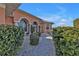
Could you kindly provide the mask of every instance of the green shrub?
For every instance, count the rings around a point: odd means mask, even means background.
[[[34,34],[33,32],[30,36],[30,44],[33,45],[38,45],[39,41],[39,34],[34,32]]]
[[[0,55],[5,56],[9,56],[16,55],[19,50],[21,47],[23,40],[24,32],[22,31],[23,30],[13,25],[0,25]]]
[[[79,26],[79,18],[78,18],[74,20],[73,23],[74,27],[75,27]]]
[[[72,56],[77,55],[75,56],[79,55],[79,29],[72,27],[56,27],[58,28],[54,28],[53,33],[53,37],[55,42],[56,50],[56,54],[59,55],[68,56]]]
[[[40,37],[41,35],[41,33],[39,32],[37,32]]]

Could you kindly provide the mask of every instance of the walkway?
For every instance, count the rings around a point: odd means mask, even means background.
[[[39,39],[39,44],[36,46],[31,46],[29,43],[29,36],[24,37],[24,41],[21,51],[17,54],[20,56],[54,56],[55,54],[55,49],[53,39],[52,41],[51,37],[48,36],[50,35],[42,34],[40,38]]]

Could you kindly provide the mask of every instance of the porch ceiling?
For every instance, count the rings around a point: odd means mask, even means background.
[[[12,16],[13,11],[17,9],[19,7],[20,3],[5,3],[5,7],[6,5],[5,10],[5,15],[8,16]]]

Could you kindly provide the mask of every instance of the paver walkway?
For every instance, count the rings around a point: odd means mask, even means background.
[[[36,46],[32,46],[28,43],[31,42],[29,40],[29,36],[25,36],[24,39],[23,45],[21,51],[17,54],[20,56],[55,56],[55,50],[54,43],[52,39],[46,38],[47,37],[50,35],[42,34],[40,38],[39,39],[39,44]]]

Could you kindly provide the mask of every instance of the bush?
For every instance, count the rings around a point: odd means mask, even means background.
[[[0,25],[0,55],[7,56],[9,56],[16,55],[19,50],[21,47],[23,40],[24,32],[22,31],[23,30],[13,25]]]
[[[41,36],[41,33],[39,32],[37,32],[38,36]]]
[[[53,33],[53,37],[55,41],[56,49],[56,54],[59,55],[68,56],[72,56],[77,55],[75,56],[79,55],[79,29],[72,27],[56,27],[58,28],[54,28]]]
[[[74,27],[75,27],[79,28],[79,18],[78,18],[74,20],[73,23]]]
[[[39,41],[39,34],[34,32],[34,34],[33,32],[30,36],[30,44],[33,45],[38,45]]]

